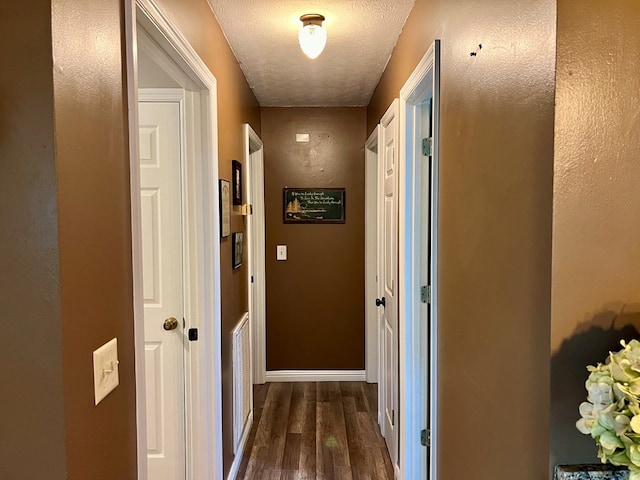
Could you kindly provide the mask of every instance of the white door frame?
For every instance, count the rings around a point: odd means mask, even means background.
[[[244,124],[244,146],[247,189],[247,201],[251,206],[251,212],[247,222],[248,250],[248,268],[249,315],[253,354],[252,360],[253,384],[264,384],[266,380],[266,275],[265,258],[266,252],[265,237],[264,170],[263,142],[249,124]]]
[[[190,394],[186,404],[190,414],[187,419],[187,468],[187,479],[222,479],[222,423],[220,317],[221,319],[219,213],[218,209],[217,80],[184,37],[159,9],[153,0],[125,0],[125,21],[129,120],[132,229],[132,248],[136,381],[137,444],[138,450],[138,479],[144,480],[148,477],[146,461],[146,423],[142,267],[140,186],[138,166],[139,151],[138,130],[137,34],[139,26],[143,28],[190,79],[197,88],[199,101],[194,107],[202,135],[192,139],[197,147],[191,165],[186,165],[188,191],[187,232],[186,247],[189,252],[187,281],[190,287],[187,302],[191,317],[187,319],[189,327],[199,328],[199,340],[187,345],[187,389]]]
[[[380,348],[379,339],[379,308],[375,306],[375,300],[378,296],[377,274],[378,268],[378,234],[377,230],[379,222],[378,217],[378,145],[381,127],[377,125],[365,143],[365,359],[366,381],[370,383],[377,383],[379,378],[379,352]],[[377,416],[380,420],[380,410]]]
[[[437,441],[438,431],[437,414],[438,410],[437,395],[438,322],[437,311],[438,289],[438,240],[437,236],[438,210],[439,115],[440,41],[436,40],[424,56],[401,90],[400,95],[400,124],[399,199],[400,203],[399,238],[399,308],[400,374],[400,425],[401,439],[400,460],[404,478],[437,478]],[[421,149],[420,112],[419,104],[433,97],[433,129],[431,197],[422,196],[421,187],[423,157]],[[423,345],[424,320],[421,316],[421,270],[418,260],[422,255],[421,246],[427,240],[431,241],[430,263],[431,293],[429,335],[429,345]],[[430,204],[431,226],[428,239],[423,238],[420,227],[424,212],[421,206]],[[420,444],[420,431],[425,428],[431,428],[431,446],[428,450]],[[429,380],[425,379],[424,363],[427,353],[429,362]],[[427,418],[424,402],[428,400],[430,410]],[[427,455],[431,471],[425,472]],[[428,386],[429,399],[424,398]]]

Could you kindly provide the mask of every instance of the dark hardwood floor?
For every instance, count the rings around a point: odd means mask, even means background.
[[[243,480],[393,480],[393,470],[384,440],[381,436],[376,420],[377,404],[376,385],[359,382],[309,382],[305,383],[273,383],[256,386],[254,390],[254,420],[237,479]]]

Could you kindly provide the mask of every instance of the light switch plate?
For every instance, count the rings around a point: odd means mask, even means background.
[[[117,338],[114,338],[93,352],[94,383],[95,401],[95,406],[119,385],[118,359],[117,346]]]
[[[287,246],[285,245],[277,245],[277,260],[280,261],[287,260]]]

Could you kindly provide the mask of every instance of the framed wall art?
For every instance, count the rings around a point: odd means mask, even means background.
[[[283,188],[283,223],[345,223],[345,188]]]
[[[242,265],[243,257],[243,232],[234,232],[232,235],[232,259],[233,269],[237,269]]]
[[[232,191],[233,205],[242,205],[242,166],[240,162],[236,160],[232,160]]]
[[[230,203],[231,199],[230,194],[230,184],[228,180],[219,179],[220,205],[220,225],[221,237],[228,237],[230,233]]]

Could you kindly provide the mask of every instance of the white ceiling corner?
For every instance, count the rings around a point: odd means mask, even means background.
[[[363,106],[367,105],[391,54],[415,0],[328,0],[324,1],[302,0],[208,0],[236,56],[248,82],[261,106]],[[315,60],[310,60],[303,54],[298,45],[299,17],[308,13],[318,13],[325,16],[324,26],[328,35],[327,44],[322,54]]]

